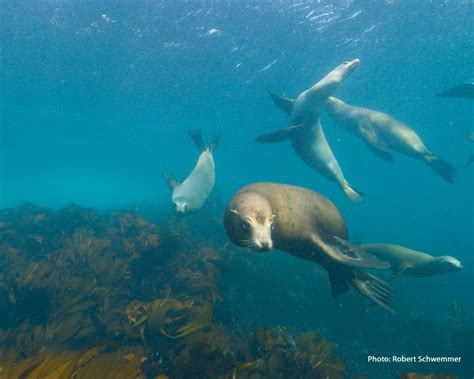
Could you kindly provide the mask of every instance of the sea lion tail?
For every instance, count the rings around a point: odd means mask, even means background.
[[[346,196],[350,199],[352,203],[357,204],[361,203],[364,199],[364,197],[363,193],[354,188],[351,184],[346,181],[341,185],[342,190],[345,192]]]
[[[393,314],[395,313],[393,307],[393,295],[391,287],[384,281],[374,276],[360,270],[354,269],[348,277],[348,280],[351,286],[359,292],[387,311]]]
[[[206,149],[203,142],[201,130],[197,129],[193,129],[195,130],[189,130],[188,132],[195,145],[200,152],[204,151]]]
[[[221,134],[219,133],[215,135],[211,141],[208,148],[211,153],[212,154],[213,154],[217,147],[219,143],[221,136]]]
[[[427,155],[424,159],[429,166],[445,180],[450,183],[454,183],[457,172],[456,168],[453,165],[446,161],[441,159],[434,155]]]

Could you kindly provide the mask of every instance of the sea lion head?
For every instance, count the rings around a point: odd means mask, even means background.
[[[360,60],[359,59],[355,59],[350,61],[346,61],[340,65],[331,72],[331,76],[333,74],[335,79],[343,80],[354,71],[358,68],[360,64]]]
[[[227,234],[233,243],[242,247],[247,247],[258,252],[264,252],[273,249],[272,232],[274,225],[274,220],[275,216],[273,215],[271,205],[265,197],[255,192],[245,192],[234,197],[226,210],[224,217],[224,226]]]
[[[346,61],[336,68],[336,70],[340,70],[348,73],[352,73],[354,70],[358,68],[360,64],[360,60],[356,58],[350,61]]]
[[[431,266],[434,269],[439,273],[444,272],[455,272],[460,271],[464,268],[463,267],[460,261],[457,259],[451,256],[437,256],[439,257],[435,257],[435,259]]]
[[[183,214],[187,212],[188,210],[188,204],[186,199],[182,197],[177,197],[179,198],[174,199],[175,208],[176,212]]]

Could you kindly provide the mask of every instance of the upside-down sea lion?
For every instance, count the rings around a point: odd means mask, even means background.
[[[353,134],[364,140],[371,151],[384,160],[391,161],[395,160],[390,151],[395,151],[425,162],[437,173],[449,183],[453,183],[456,175],[457,171],[450,163],[437,157],[436,155],[429,151],[419,136],[407,125],[384,113],[364,108],[352,106],[345,103],[341,100],[330,96],[325,106],[330,117],[339,125]]]
[[[403,275],[422,277],[432,276],[444,273],[461,271],[464,268],[459,260],[451,256],[432,256],[428,254],[410,249],[405,247],[393,244],[370,243],[357,245],[365,251],[376,256],[380,259],[390,263],[393,274],[393,278]]]
[[[328,272],[333,296],[335,297],[346,292],[351,286],[380,306],[392,312],[392,296],[390,287],[381,280],[357,268],[389,268],[389,264],[347,243],[348,234],[344,220],[335,205],[320,194],[301,187],[272,183],[254,183],[243,188],[236,193],[228,205],[224,217],[224,226],[227,234],[232,242],[241,247],[247,247],[259,252],[269,251],[273,248],[285,251],[298,258],[318,263]]]
[[[196,212],[200,209],[208,197],[215,183],[215,165],[213,157],[214,152],[219,140],[219,135],[213,139],[208,147],[204,146],[200,130],[195,131],[189,131],[191,138],[200,152],[198,160],[193,170],[185,180],[181,183],[171,176],[168,172],[164,172],[165,179],[172,192],[172,200],[175,205],[177,212],[182,213]]]
[[[264,143],[277,143],[289,139],[294,150],[301,159],[313,169],[332,181],[338,184],[352,202],[358,203],[362,201],[362,195],[345,179],[342,171],[332,151],[327,142],[320,123],[320,117],[322,109],[327,99],[342,82],[348,76],[359,66],[360,61],[356,59],[340,65],[311,87],[299,94],[295,100],[284,98],[271,94],[272,99],[276,106],[284,110],[290,116],[289,127],[257,137],[255,142]]]

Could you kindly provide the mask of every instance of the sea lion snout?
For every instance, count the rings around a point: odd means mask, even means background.
[[[357,58],[350,61],[346,61],[339,66],[339,70],[343,71],[348,74],[352,72],[359,67],[360,63],[360,60]]]
[[[449,256],[445,256],[441,257],[441,263],[445,265],[448,269],[450,271],[454,271],[454,272],[463,270],[463,266],[461,262],[457,259],[453,257]]]
[[[224,226],[227,233],[232,242],[241,247],[246,247],[258,252],[265,252],[273,249],[272,233],[274,218],[269,202],[262,195],[252,192],[247,192],[237,195],[228,207],[224,217]]]
[[[181,198],[177,198],[176,200],[175,198],[175,209],[177,213],[183,214],[187,212],[188,206],[188,205],[185,199]]]
[[[271,236],[263,235],[263,236],[255,238],[254,241],[254,250],[258,252],[264,252],[272,250],[273,246],[273,242],[272,241]]]

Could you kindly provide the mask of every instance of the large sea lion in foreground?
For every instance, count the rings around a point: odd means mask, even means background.
[[[383,308],[392,312],[392,295],[390,287],[381,280],[357,268],[389,268],[389,264],[347,243],[348,234],[345,222],[335,205],[320,194],[301,187],[272,183],[254,183],[243,188],[235,194],[227,207],[224,217],[224,226],[227,234],[232,242],[241,247],[247,247],[258,252],[265,252],[274,248],[285,251],[298,258],[319,263],[328,273],[333,295],[335,297],[346,292],[351,286]]]
[[[407,125],[384,113],[364,108],[352,106],[345,103],[341,100],[330,96],[325,106],[329,115],[337,124],[358,137],[364,140],[371,151],[381,158],[388,161],[394,161],[391,151],[395,151],[425,162],[444,179],[449,183],[453,183],[456,175],[457,170],[448,162],[439,158],[428,150],[419,136]]]
[[[164,172],[165,179],[172,192],[172,200],[175,205],[176,211],[180,213],[188,213],[198,211],[202,206],[208,197],[215,184],[215,165],[213,157],[214,152],[219,140],[219,136],[216,136],[211,142],[209,147],[205,147],[203,143],[201,132],[198,130],[188,132],[200,153],[198,160],[193,170],[187,178],[181,183],[174,178],[169,173]]]
[[[463,98],[474,99],[474,83],[464,83],[445,90],[438,94],[437,96],[440,97],[458,97]]]
[[[432,256],[428,254],[410,249],[405,247],[393,244],[372,243],[356,245],[368,253],[375,255],[380,259],[390,263],[393,274],[393,278],[402,275],[406,275],[418,277],[424,277],[438,275],[443,273],[460,271],[464,268],[459,260],[450,256]]]
[[[362,195],[348,183],[324,135],[320,122],[321,111],[327,99],[343,81],[347,77],[359,66],[360,61],[356,59],[340,65],[311,87],[299,94],[295,100],[284,98],[271,94],[274,103],[288,114],[290,118],[288,127],[256,138],[256,142],[263,143],[277,143],[289,139],[294,150],[301,159],[313,169],[332,181],[338,184],[352,202],[357,203],[362,201]]]

